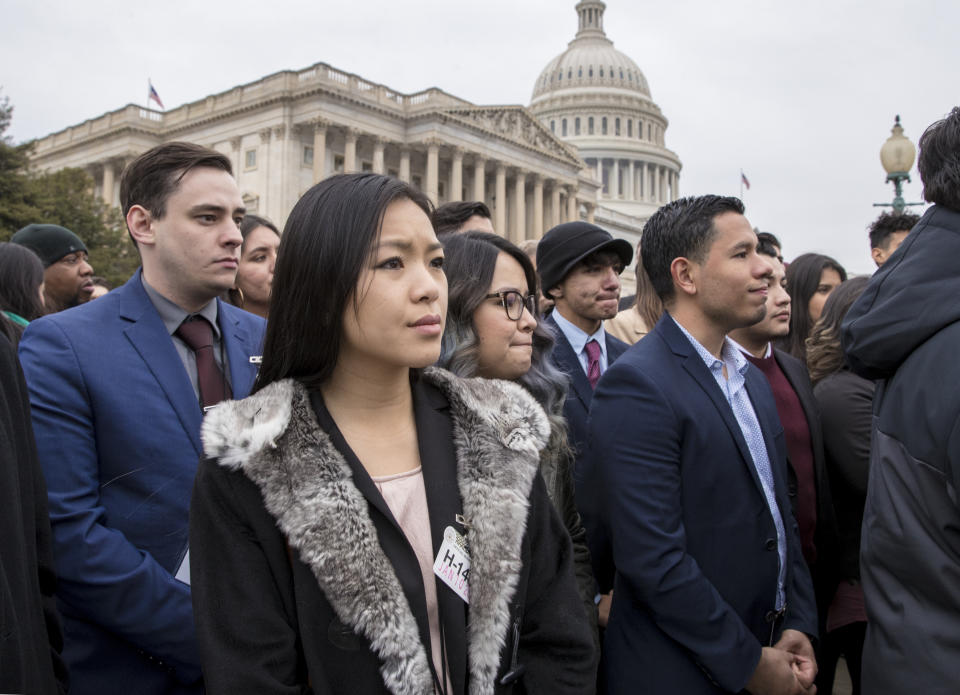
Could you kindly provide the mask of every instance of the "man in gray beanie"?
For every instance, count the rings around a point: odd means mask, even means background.
[[[16,232],[10,242],[27,247],[37,253],[44,265],[44,300],[47,311],[52,314],[89,301],[93,289],[93,269],[88,260],[88,250],[79,237],[71,231],[61,226],[50,224],[30,224]]]

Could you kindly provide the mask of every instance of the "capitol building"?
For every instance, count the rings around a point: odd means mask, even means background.
[[[229,156],[248,211],[268,217],[281,227],[297,199],[313,184],[334,173],[368,171],[395,176],[422,189],[435,204],[464,200],[482,200],[492,209],[495,230],[513,241],[539,237],[554,224],[577,219],[590,220],[635,245],[644,221],[661,205],[677,198],[681,160],[664,144],[668,121],[652,99],[646,78],[634,61],[614,48],[603,27],[604,3],[599,0],[582,0],[575,6],[579,28],[566,50],[548,63],[533,86],[530,106],[476,105],[436,88],[408,95],[320,62],[302,70],[279,72],[164,112],[131,104],[37,140],[31,162],[42,171],[78,166],[93,175],[97,193],[108,205],[119,205],[119,177],[125,165],[146,150],[165,141],[184,140],[208,146]]]

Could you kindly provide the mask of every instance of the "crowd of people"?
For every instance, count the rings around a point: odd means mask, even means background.
[[[843,656],[856,694],[953,693],[960,682],[960,367],[960,286],[960,112],[959,107],[923,133],[918,166],[930,208],[921,216],[884,212],[868,230],[876,275],[850,278],[836,259],[809,252],[788,258],[778,237],[752,228],[737,198],[703,194],[667,203],[647,221],[637,248],[588,221],[566,222],[519,246],[498,235],[482,201],[433,206],[420,190],[394,178],[370,173],[335,175],[307,190],[290,213],[282,232],[269,220],[246,212],[227,157],[198,145],[176,142],[157,146],[130,163],[120,179],[120,206],[142,267],[116,290],[94,277],[84,242],[64,226],[31,224],[0,245],[0,429],[2,516],[0,691],[44,694],[389,693],[396,695],[830,693]],[[621,297],[621,274],[635,260],[636,295]]]

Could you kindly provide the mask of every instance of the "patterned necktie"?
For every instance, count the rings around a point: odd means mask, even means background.
[[[231,390],[215,360],[213,345],[213,329],[209,322],[203,316],[191,316],[184,320],[174,333],[196,354],[197,380],[201,403],[204,409],[217,404],[232,396]]]
[[[586,343],[585,347],[588,357],[587,377],[592,389],[595,389],[601,375],[600,359],[601,355],[601,348],[599,344],[596,340],[591,340]]]

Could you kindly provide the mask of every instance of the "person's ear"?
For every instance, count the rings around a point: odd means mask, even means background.
[[[874,246],[871,250],[871,256],[877,266],[880,267],[883,263],[885,259],[885,255],[882,249]]]
[[[698,276],[699,266],[695,263],[684,257],[677,257],[671,262],[670,269],[671,275],[675,289],[679,292],[685,295],[692,296],[697,293]]]
[[[155,233],[153,227],[153,216],[147,209],[140,205],[133,205],[128,211],[126,217],[126,224],[131,235],[138,245],[153,245],[155,242]]]

